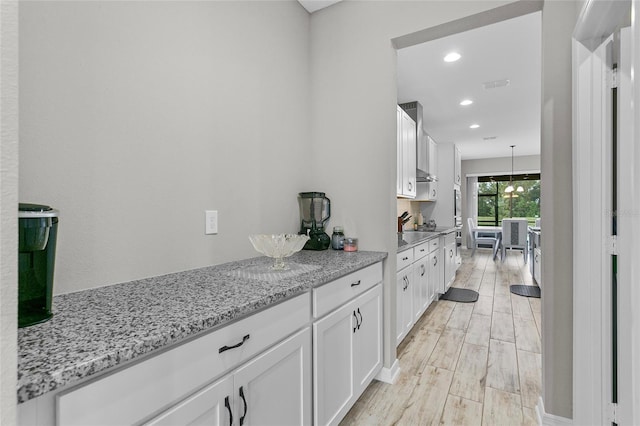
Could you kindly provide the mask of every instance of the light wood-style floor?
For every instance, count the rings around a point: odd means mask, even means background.
[[[510,284],[533,284],[528,264],[524,265],[521,253],[516,251],[508,253],[504,263],[492,260],[490,250],[479,249],[472,259],[470,250],[463,250],[463,261],[453,286],[479,291],[479,300],[474,303],[463,303],[440,301],[433,303],[398,348],[398,356],[401,368],[399,379],[392,385],[376,381],[372,383],[343,420],[341,425],[537,425],[535,406],[541,391],[541,310],[540,299],[519,296],[509,293]]]

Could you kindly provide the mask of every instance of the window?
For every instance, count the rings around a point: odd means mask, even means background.
[[[525,217],[532,226],[535,224],[535,219],[540,217],[540,174],[530,174],[526,175],[513,175],[513,187],[523,186],[524,192],[514,192],[510,195],[504,192],[509,184],[510,175],[483,177],[478,177],[477,191],[478,195],[477,222],[479,226],[499,226],[503,218],[516,217]]]

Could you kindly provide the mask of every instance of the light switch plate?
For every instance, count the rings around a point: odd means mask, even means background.
[[[210,234],[218,234],[218,210],[206,210],[205,213],[205,234],[209,235]]]

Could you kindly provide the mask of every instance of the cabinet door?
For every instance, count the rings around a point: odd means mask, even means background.
[[[397,110],[397,172],[397,195],[402,195],[403,191],[403,146],[404,140],[403,125],[403,121],[402,119],[403,113],[402,109],[398,105]]]
[[[382,309],[381,284],[377,286],[357,299],[355,308],[358,319],[356,330],[354,333],[354,385],[356,398],[363,392],[379,371],[382,365]]]
[[[445,284],[444,291],[446,292],[453,282],[455,280],[456,264],[455,242],[446,246],[444,252],[444,256]]]
[[[233,396],[233,379],[230,374],[224,378],[206,387],[149,422],[145,424],[151,426],[194,425],[224,426],[232,424]]]
[[[404,112],[402,117],[403,123],[403,137],[404,141],[403,146],[403,179],[404,183],[403,188],[403,195],[410,197],[416,197],[416,123]]]
[[[349,303],[313,324],[314,362],[314,425],[334,424],[340,421],[346,414],[354,397],[353,380],[353,336],[356,330],[357,321],[353,303]]]
[[[430,137],[429,138],[429,173],[434,176],[437,176],[437,145],[435,141]]]
[[[413,323],[417,322],[426,309],[428,302],[428,256],[414,263],[413,270],[414,283],[413,288]]]
[[[396,344],[399,345],[413,325],[413,308],[412,304],[413,294],[413,285],[412,287],[413,278],[412,267],[407,267],[398,273],[397,278],[397,323]]]
[[[456,147],[454,145],[454,183],[458,185],[461,185],[461,155],[460,150]]]
[[[240,425],[303,425],[311,424],[311,328],[306,328],[246,364],[234,372],[234,379],[236,407],[234,423]]]
[[[429,274],[428,281],[429,279],[428,292],[428,302],[429,304],[435,300],[436,294],[439,291],[441,280],[440,281],[441,255],[440,257],[441,249],[437,249],[429,254],[427,258],[428,262]]]
[[[534,249],[534,272],[533,276],[536,282],[541,289],[542,287],[542,278],[541,274],[542,266],[542,258],[541,251],[539,248],[535,248],[537,249]]]

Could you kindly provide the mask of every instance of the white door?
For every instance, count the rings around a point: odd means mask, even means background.
[[[353,362],[354,366],[354,389],[355,395],[360,395],[379,371],[382,365],[382,306],[381,285],[377,285],[371,290],[356,299],[356,303],[355,307],[358,320],[356,331],[354,334],[354,358]]]
[[[235,372],[234,377],[236,408],[237,425],[311,425],[311,394],[312,390],[311,379],[311,328],[306,328],[246,364]]]
[[[203,426],[221,426],[231,425],[234,420],[232,412],[234,404],[233,397],[234,389],[232,376],[228,375],[222,379],[206,387],[149,422],[147,426],[172,426],[176,425]]]
[[[574,374],[574,424],[640,424],[640,366],[637,361],[640,348],[638,307],[640,300],[638,259],[640,255],[637,242],[640,237],[640,177],[637,171],[640,158],[638,125],[639,119],[640,86],[632,84],[633,66],[640,67],[640,29],[635,22],[628,28],[628,18],[618,13],[640,12],[640,2],[612,2],[594,2],[579,19],[573,46],[575,91],[574,108],[574,127],[576,131],[573,144],[574,280],[574,372],[590,371],[595,374]],[[605,33],[619,27],[623,27],[617,34]]]
[[[352,302],[335,311],[313,324],[314,354],[314,425],[320,425],[335,424],[346,415],[354,395],[353,382],[353,336],[357,330],[357,313]]]

